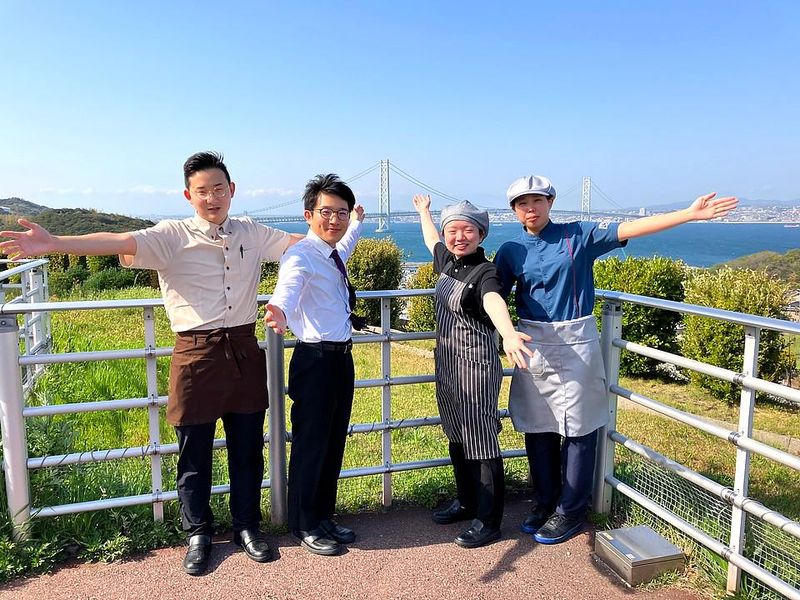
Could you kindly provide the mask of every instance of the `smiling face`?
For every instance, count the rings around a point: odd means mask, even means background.
[[[349,217],[350,211],[347,201],[335,195],[320,192],[313,210],[304,210],[304,216],[311,230],[320,238],[333,248],[344,235],[349,225]],[[341,219],[338,214],[340,210],[348,214],[348,219]],[[324,209],[328,209],[332,213],[326,218],[320,213]]]
[[[554,200],[545,195],[535,194],[527,194],[517,198],[514,202],[513,209],[519,221],[526,229],[530,233],[537,234],[546,226],[549,221],[549,214]]]
[[[188,178],[188,189],[184,190],[184,195],[196,211],[197,215],[207,221],[218,225],[223,223],[227,217],[235,190],[234,182],[229,183],[223,171],[217,168],[213,168],[196,172]]]
[[[449,221],[443,230],[444,243],[448,250],[456,256],[460,258],[472,254],[476,252],[481,240],[481,233],[478,227],[473,223],[469,221],[456,221]]]

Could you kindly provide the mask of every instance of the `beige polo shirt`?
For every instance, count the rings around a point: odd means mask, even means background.
[[[131,263],[121,262],[126,267],[153,269],[157,271],[167,314],[173,331],[203,330],[242,325],[255,322],[257,316],[257,292],[260,275],[260,266],[263,261],[278,261],[292,240],[288,233],[258,224],[248,217],[229,217],[219,226],[196,216],[182,220],[164,220],[149,228],[132,232],[138,248]]]

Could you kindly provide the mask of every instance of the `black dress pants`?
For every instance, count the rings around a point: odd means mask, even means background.
[[[237,532],[243,529],[258,527],[261,520],[260,495],[264,471],[263,448],[264,444],[263,431],[265,414],[263,410],[250,414],[228,413],[222,416],[227,445],[230,488],[229,499],[233,530]],[[209,503],[211,493],[213,444],[216,422],[203,424],[176,426],[179,451],[177,470],[177,488],[181,511],[183,530],[190,536],[200,534],[211,535],[213,531],[213,516]]]
[[[341,343],[327,344],[313,344],[297,343],[290,362],[288,393],[292,400],[291,417],[292,442],[288,478],[288,524],[290,529],[308,531],[317,528],[321,520],[333,518],[337,489],[351,413],[354,389],[354,366],[349,344]]]

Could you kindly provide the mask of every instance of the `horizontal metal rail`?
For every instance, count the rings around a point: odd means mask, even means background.
[[[800,324],[770,317],[765,317],[710,307],[690,304],[620,292],[603,290],[596,290],[596,296],[601,299],[622,302],[628,302],[643,306],[662,309],[683,314],[700,316],[742,325],[794,334],[800,334]]]
[[[788,534],[800,539],[800,523],[794,521],[754,500],[716,482],[687,467],[668,458],[653,449],[630,438],[618,432],[609,432],[609,437],[629,450],[666,469],[721,499],[730,505],[738,507],[752,515],[761,519]]]
[[[763,392],[795,402],[800,404],[800,390],[795,389],[738,372],[712,365],[671,353],[617,338],[612,341],[614,346],[640,355],[727,381],[751,389]]]
[[[612,385],[610,391],[621,396],[682,423],[689,425],[714,436],[728,441],[735,446],[754,452],[800,472],[800,457],[790,454],[726,428],[709,422],[699,417],[664,404],[643,395],[638,394],[620,386]]]

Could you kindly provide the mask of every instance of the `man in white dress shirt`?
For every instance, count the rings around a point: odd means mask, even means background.
[[[288,393],[293,402],[291,413],[292,439],[288,486],[288,526],[309,552],[322,555],[338,554],[343,544],[355,541],[355,533],[333,521],[338,480],[342,463],[354,392],[354,369],[352,355],[352,328],[363,326],[362,320],[351,312],[355,302],[355,293],[347,278],[345,263],[356,246],[364,217],[363,206],[356,205],[353,191],[334,174],[318,175],[307,184],[304,196],[304,216],[309,225],[308,236],[288,250],[281,260],[278,281],[265,316],[265,322],[279,334],[285,333],[287,325],[299,340],[290,361]],[[355,210],[356,220],[349,219]]]

